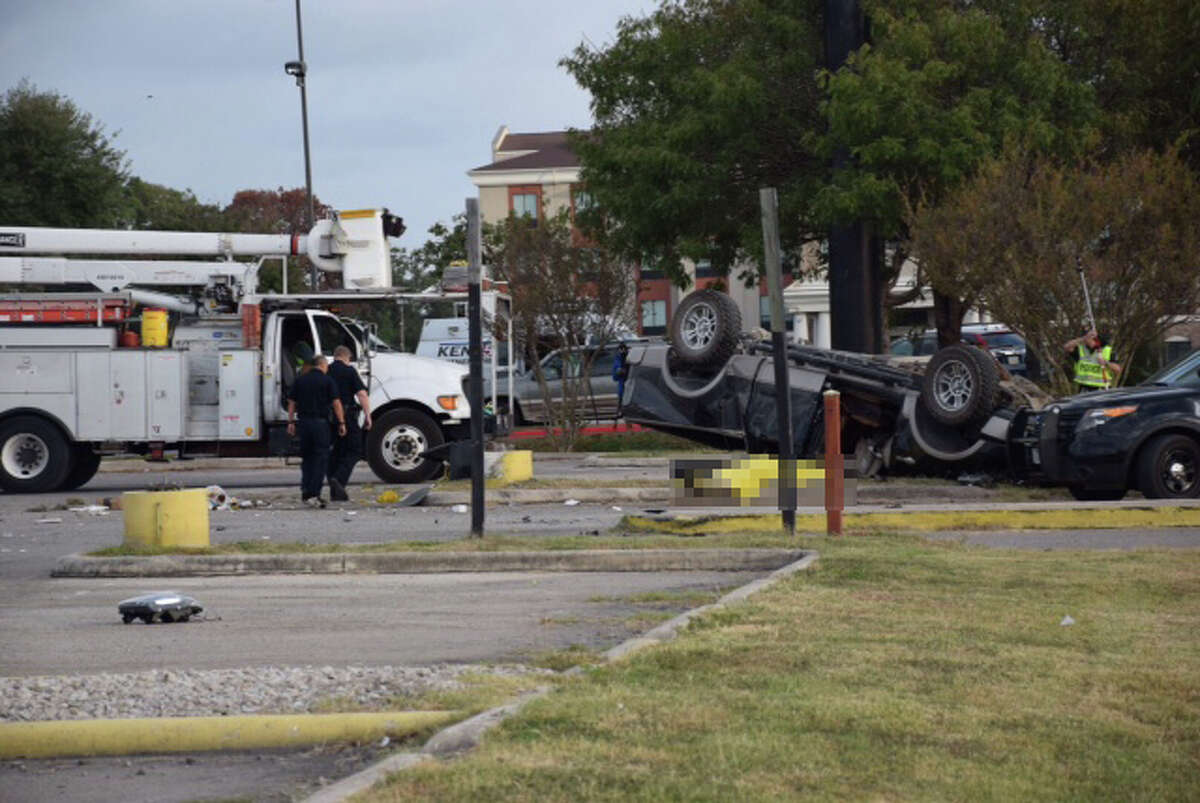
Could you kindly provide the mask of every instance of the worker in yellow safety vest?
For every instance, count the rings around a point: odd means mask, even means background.
[[[1074,381],[1078,392],[1111,388],[1122,369],[1120,365],[1112,361],[1112,347],[1106,344],[1094,328],[1085,334],[1069,341],[1065,345],[1066,351],[1075,356]]]

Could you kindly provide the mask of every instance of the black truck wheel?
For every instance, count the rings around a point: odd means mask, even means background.
[[[17,416],[0,423],[0,485],[5,491],[21,493],[36,493],[52,491],[60,488],[72,467],[72,450],[65,437],[55,425],[38,416]]]
[[[736,350],[741,329],[741,315],[736,305],[728,295],[712,289],[702,289],[694,292],[685,297],[672,317],[670,329],[670,340],[681,362],[692,367],[719,368],[725,364]]]
[[[76,444],[73,450],[73,464],[59,490],[71,491],[84,485],[94,477],[97,472],[101,462],[101,456],[88,445],[84,444]]]
[[[994,409],[999,387],[998,369],[991,357],[968,345],[955,344],[939,350],[930,361],[923,376],[921,398],[932,417],[940,423],[952,426],[960,426],[983,421]]]
[[[1139,454],[1137,467],[1139,488],[1147,498],[1194,498],[1200,495],[1200,445],[1190,436],[1179,434],[1163,434],[1151,439]]]
[[[401,484],[421,482],[432,478],[442,470],[443,461],[420,457],[421,453],[440,445],[445,441],[436,421],[421,411],[401,408],[390,411],[374,419],[367,438],[367,460],[372,470],[385,482]]]

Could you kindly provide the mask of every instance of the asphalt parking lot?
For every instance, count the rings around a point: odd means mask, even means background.
[[[480,574],[235,577],[113,580],[50,579],[50,570],[61,556],[121,544],[123,525],[119,511],[80,510],[129,491],[165,485],[222,485],[231,495],[270,503],[271,507],[211,512],[213,542],[254,539],[311,542],[360,543],[401,539],[448,540],[466,536],[471,518],[448,507],[382,508],[359,504],[312,512],[295,506],[296,467],[200,469],[187,465],[135,467],[133,471],[101,472],[88,486],[68,494],[0,496],[0,676],[66,675],[178,668],[207,669],[273,665],[403,665],[516,662],[573,646],[603,651],[644,629],[646,608],[623,601],[650,592],[666,595],[716,591],[741,585],[757,575],[745,572],[491,573]],[[377,745],[355,748],[134,758],[5,762],[0,767],[3,800],[150,801],[218,799],[291,800],[364,765],[382,752]],[[559,534],[598,532],[613,526],[622,514],[610,504],[497,505],[488,510],[489,531]],[[205,615],[189,623],[166,626],[122,625],[115,606],[119,599],[166,586],[190,594],[206,605]],[[598,471],[573,461],[559,461],[564,476],[596,477]],[[684,610],[688,602],[657,605],[655,615],[664,616]],[[621,470],[634,479],[657,470],[632,467]],[[361,498],[375,492],[359,483],[350,490]]]
[[[315,511],[299,508],[295,465],[197,462],[178,464],[120,463],[70,494],[0,495],[0,675],[7,677],[137,671],[149,667],[207,669],[291,665],[409,665],[515,662],[576,645],[601,651],[637,634],[645,609],[627,601],[652,592],[668,598],[737,587],[757,575],[745,572],[534,572],[409,575],[306,575],[112,579],[50,579],[50,571],[62,556],[122,543],[121,512],[99,510],[98,504],[131,490],[219,484],[231,495],[254,505],[210,513],[212,542],[259,541],[357,544],[396,540],[447,541],[466,537],[471,517],[447,504],[405,508],[371,503],[381,489],[363,467],[350,491],[356,502]],[[376,745],[351,748],[159,757],[9,762],[0,765],[4,800],[293,800],[364,765],[383,752]],[[625,514],[666,507],[665,461],[538,456],[536,476],[559,481],[566,487],[539,504],[493,503],[487,509],[487,532],[529,535],[586,535],[605,533]],[[1125,549],[1149,546],[1200,547],[1200,528],[1149,528],[1137,532],[1110,530],[956,532],[932,535],[984,546],[1036,549]],[[168,587],[197,597],[207,609],[199,621],[167,626],[122,625],[115,607],[120,598]],[[1013,505],[991,490],[965,486],[919,482],[873,486],[865,500],[891,510],[911,503]],[[616,482],[641,488],[640,500],[571,501],[571,480],[582,486]],[[667,601],[655,611],[663,617],[683,609],[688,603]],[[1070,508],[1069,499],[1047,502]]]

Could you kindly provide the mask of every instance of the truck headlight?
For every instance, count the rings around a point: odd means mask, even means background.
[[[1138,409],[1138,405],[1127,405],[1107,408],[1098,408],[1089,410],[1083,417],[1076,428],[1076,432],[1081,432],[1095,428],[1115,419],[1120,418],[1133,413]]]

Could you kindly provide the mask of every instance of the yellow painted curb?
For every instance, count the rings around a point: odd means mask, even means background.
[[[1200,526],[1200,507],[1144,507],[1136,508],[956,511],[922,511],[886,513],[844,513],[844,529],[862,531],[903,531],[1087,529],[1132,529],[1150,527],[1183,527]],[[753,516],[682,518],[667,522],[638,517],[629,517],[626,522],[642,531],[672,533],[734,533],[780,529],[779,514]],[[824,533],[826,525],[824,513],[796,516],[796,530]]]
[[[144,491],[127,492],[121,496],[124,519],[124,543],[128,546],[201,548],[210,546],[209,517],[209,504],[206,489],[185,489],[187,490],[154,492]]]
[[[498,487],[531,480],[534,476],[532,450],[514,450],[502,453],[493,467],[491,476],[488,485],[492,487]]]
[[[458,712],[436,711],[402,711],[404,712],[190,717],[46,721],[0,723],[0,759],[111,755],[275,748],[342,742],[363,742],[409,736],[426,729],[443,725],[461,717]]]

